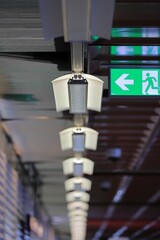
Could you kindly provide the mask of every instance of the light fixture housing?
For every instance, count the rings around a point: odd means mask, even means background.
[[[70,109],[70,113],[75,114],[87,114],[87,100],[88,84],[87,80],[83,78],[84,77],[80,74],[75,74],[68,82],[69,100]]]
[[[83,216],[87,217],[88,215],[88,213],[84,210],[80,209],[76,209],[68,212],[69,217],[76,216]]]
[[[87,158],[82,157],[80,158],[72,157],[74,158],[65,159],[67,160],[63,161],[63,171],[64,175],[68,175],[81,176],[84,174],[91,175],[93,174],[94,166],[94,162]]]
[[[83,148],[92,150],[96,150],[97,146],[98,136],[98,132],[90,128],[84,127],[71,127],[73,128],[68,128],[64,130],[59,133],[60,137],[61,149],[64,150],[68,150],[73,148],[73,151],[78,152],[80,151],[81,153],[84,149]]]
[[[88,211],[89,210],[89,206],[86,202],[78,201],[73,201],[75,202],[71,202],[67,204],[67,208],[69,212],[70,211],[76,209],[84,209],[82,210]]]
[[[103,90],[103,81],[96,77],[92,75],[88,74],[82,74],[81,77],[83,79],[88,83],[87,85],[88,87],[85,86],[80,84],[79,89],[80,92],[77,94],[80,94],[78,98],[81,99],[80,103],[78,99],[75,98],[77,97],[75,93],[73,93],[73,89],[71,89],[70,93],[69,92],[68,84],[70,79],[74,79],[74,76],[77,75],[79,76],[79,72],[74,74],[68,74],[57,78],[52,81],[52,84],[54,93],[56,109],[58,112],[66,110],[70,110],[71,106],[72,108],[72,113],[74,113],[73,110],[74,108],[76,112],[78,111],[80,114],[81,110],[82,107],[83,109],[82,114],[84,111],[84,109],[92,110],[97,111],[101,111],[102,94]],[[74,86],[71,87],[75,88],[74,87],[76,88],[76,92],[78,92],[78,81],[77,83],[76,87],[76,82]],[[77,106],[81,107],[78,109],[75,109],[74,103],[74,101],[76,101]],[[84,102],[86,102],[86,106],[84,107]],[[82,99],[82,95],[84,97],[83,102]],[[71,93],[73,95],[69,96],[69,94]],[[82,101],[83,103],[83,107],[81,104]],[[87,102],[86,99],[86,94],[87,96]],[[84,88],[83,90],[82,92],[82,88]],[[73,80],[76,81],[78,80]]]
[[[80,191],[72,191],[74,192],[70,192],[66,194],[66,201],[69,202],[76,201],[80,201],[89,202],[90,198],[90,195],[88,193]]]
[[[122,149],[120,148],[109,148],[108,150],[107,148],[106,155],[107,159],[114,162],[118,161],[121,157],[122,155]]]
[[[92,182],[88,179],[83,177],[73,177],[75,178],[71,178],[65,181],[65,189],[68,193],[68,191],[74,191],[72,190],[79,191],[90,191]]]
[[[77,225],[79,224],[75,225],[72,225],[70,226],[71,230],[76,230],[76,233],[85,232],[86,230],[86,225],[81,225],[83,224]]]
[[[85,225],[87,221],[87,217],[85,216],[81,216],[83,215],[79,216],[70,216],[69,219],[70,225],[72,225],[80,223]]]
[[[81,132],[81,128],[79,128],[77,128],[77,132],[73,132],[72,137],[72,143],[73,145],[72,150],[75,152],[84,152],[85,150],[85,134],[82,130]],[[79,133],[78,130],[78,129],[79,129]]]

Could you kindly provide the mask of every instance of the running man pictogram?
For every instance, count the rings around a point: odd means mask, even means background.
[[[149,92],[150,88],[152,90],[160,90],[160,87],[158,86],[155,86],[155,83],[157,85],[157,79],[153,76],[151,76],[149,72],[147,73],[146,74],[146,78],[141,81],[146,82],[147,82],[147,85],[145,90],[145,94],[147,95],[151,94]]]

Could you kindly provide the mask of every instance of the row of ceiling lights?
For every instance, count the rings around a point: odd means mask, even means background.
[[[62,150],[67,150],[72,149],[74,156],[64,161],[63,162],[63,172],[67,179],[65,182],[66,197],[68,213],[70,225],[72,239],[84,240],[86,235],[86,227],[88,211],[89,207],[88,203],[90,199],[89,192],[91,188],[91,181],[83,175],[92,175],[94,168],[94,162],[89,159],[84,157],[86,149],[96,150],[98,137],[98,132],[92,129],[85,126],[87,122],[87,116],[88,110],[101,111],[101,105],[103,86],[103,81],[91,75],[87,74],[77,73],[72,74],[68,74],[58,78],[52,81],[53,88],[55,99],[56,106],[56,110],[59,111],[69,110],[70,113],[74,115],[74,127],[66,129],[60,132],[60,141]]]

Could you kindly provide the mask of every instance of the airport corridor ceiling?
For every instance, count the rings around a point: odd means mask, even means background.
[[[90,178],[92,182],[91,198],[87,226],[87,239],[107,239],[114,236],[121,236],[133,239],[147,240],[160,238],[160,97],[111,97],[108,90],[109,72],[109,67],[146,67],[159,69],[160,65],[160,1],[156,0],[151,1],[145,0],[116,0],[111,40],[105,40],[94,36],[86,48],[85,61],[85,69],[87,73],[100,77],[104,82],[104,86],[101,113],[89,112],[89,121],[88,126],[99,132],[97,151],[87,151],[86,156],[94,161],[95,165],[94,173]],[[72,116],[68,112],[58,113],[56,111],[51,81],[57,77],[69,73],[71,69],[70,60],[70,44],[64,43],[63,38],[58,38],[51,41],[44,41],[42,26],[37,0],[0,0],[0,112],[2,123],[12,137],[21,155],[25,166],[34,165],[38,172],[43,184],[41,195],[43,203],[62,239],[69,239],[70,234],[66,206],[64,183],[65,179],[62,169],[62,161],[73,155],[71,151],[60,151],[59,132],[68,127],[72,126]],[[123,154],[120,158],[112,158],[108,157],[108,150],[120,148]]]

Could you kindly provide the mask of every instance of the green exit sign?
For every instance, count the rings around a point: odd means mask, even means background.
[[[109,81],[110,89],[110,96],[160,96],[160,69],[152,68],[110,68],[110,83]]]

